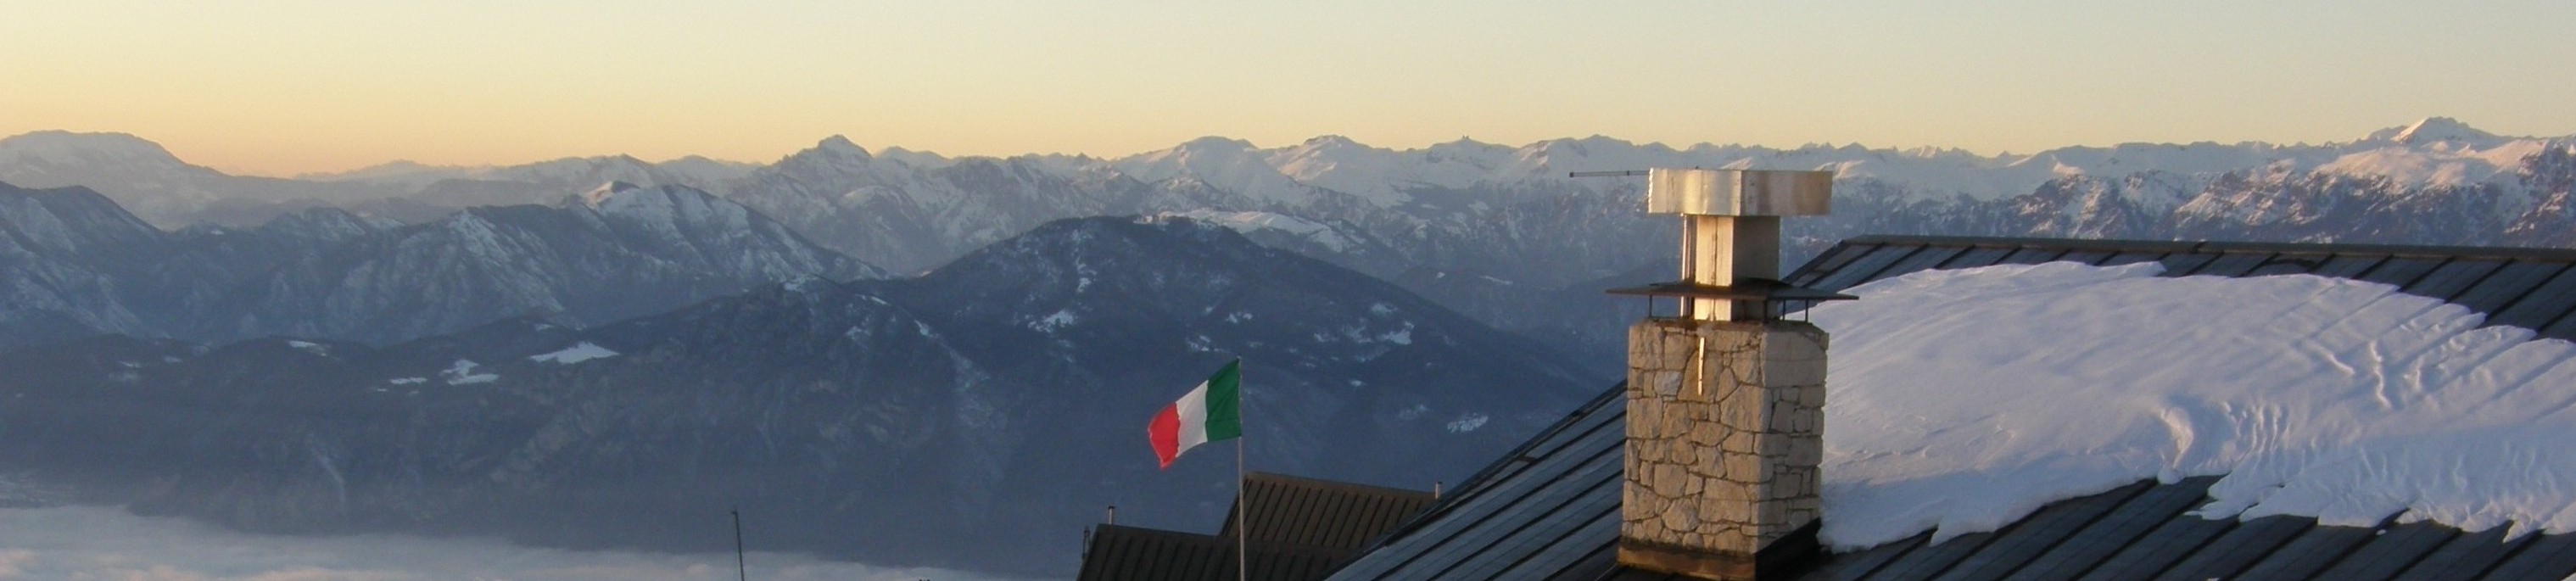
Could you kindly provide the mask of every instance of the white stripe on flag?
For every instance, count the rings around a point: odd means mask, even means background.
[[[1208,383],[1203,381],[1196,388],[1174,403],[1179,421],[1175,454],[1208,442],[1206,430],[1207,412],[1206,400],[1209,389]]]

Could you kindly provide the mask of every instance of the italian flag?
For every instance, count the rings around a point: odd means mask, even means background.
[[[1197,445],[1241,437],[1239,369],[1240,360],[1230,362],[1186,395],[1160,411],[1149,424],[1148,433],[1150,442],[1164,470],[1181,454]]]

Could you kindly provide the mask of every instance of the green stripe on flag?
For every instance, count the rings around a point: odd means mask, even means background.
[[[1205,433],[1207,441],[1217,441],[1241,437],[1239,359],[1230,362],[1209,378],[1207,382]]]

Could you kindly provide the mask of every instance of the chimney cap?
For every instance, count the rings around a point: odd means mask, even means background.
[[[1647,213],[1717,216],[1811,216],[1829,214],[1833,173],[1823,171],[1673,168],[1655,168],[1647,171]]]

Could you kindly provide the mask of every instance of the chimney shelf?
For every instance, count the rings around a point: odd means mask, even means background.
[[[1672,297],[1689,301],[1695,299],[1722,301],[1739,305],[1738,312],[1755,315],[1743,318],[1753,320],[1770,320],[1788,312],[1783,306],[1794,303],[1804,303],[1808,306],[1827,301],[1856,300],[1855,296],[1788,284],[1777,280],[1761,278],[1746,278],[1733,285],[1709,285],[1686,281],[1663,282],[1640,286],[1608,289],[1605,294],[1646,297],[1649,301],[1649,318],[1668,318],[1653,316],[1652,298]],[[1670,318],[1688,318],[1685,314]]]

